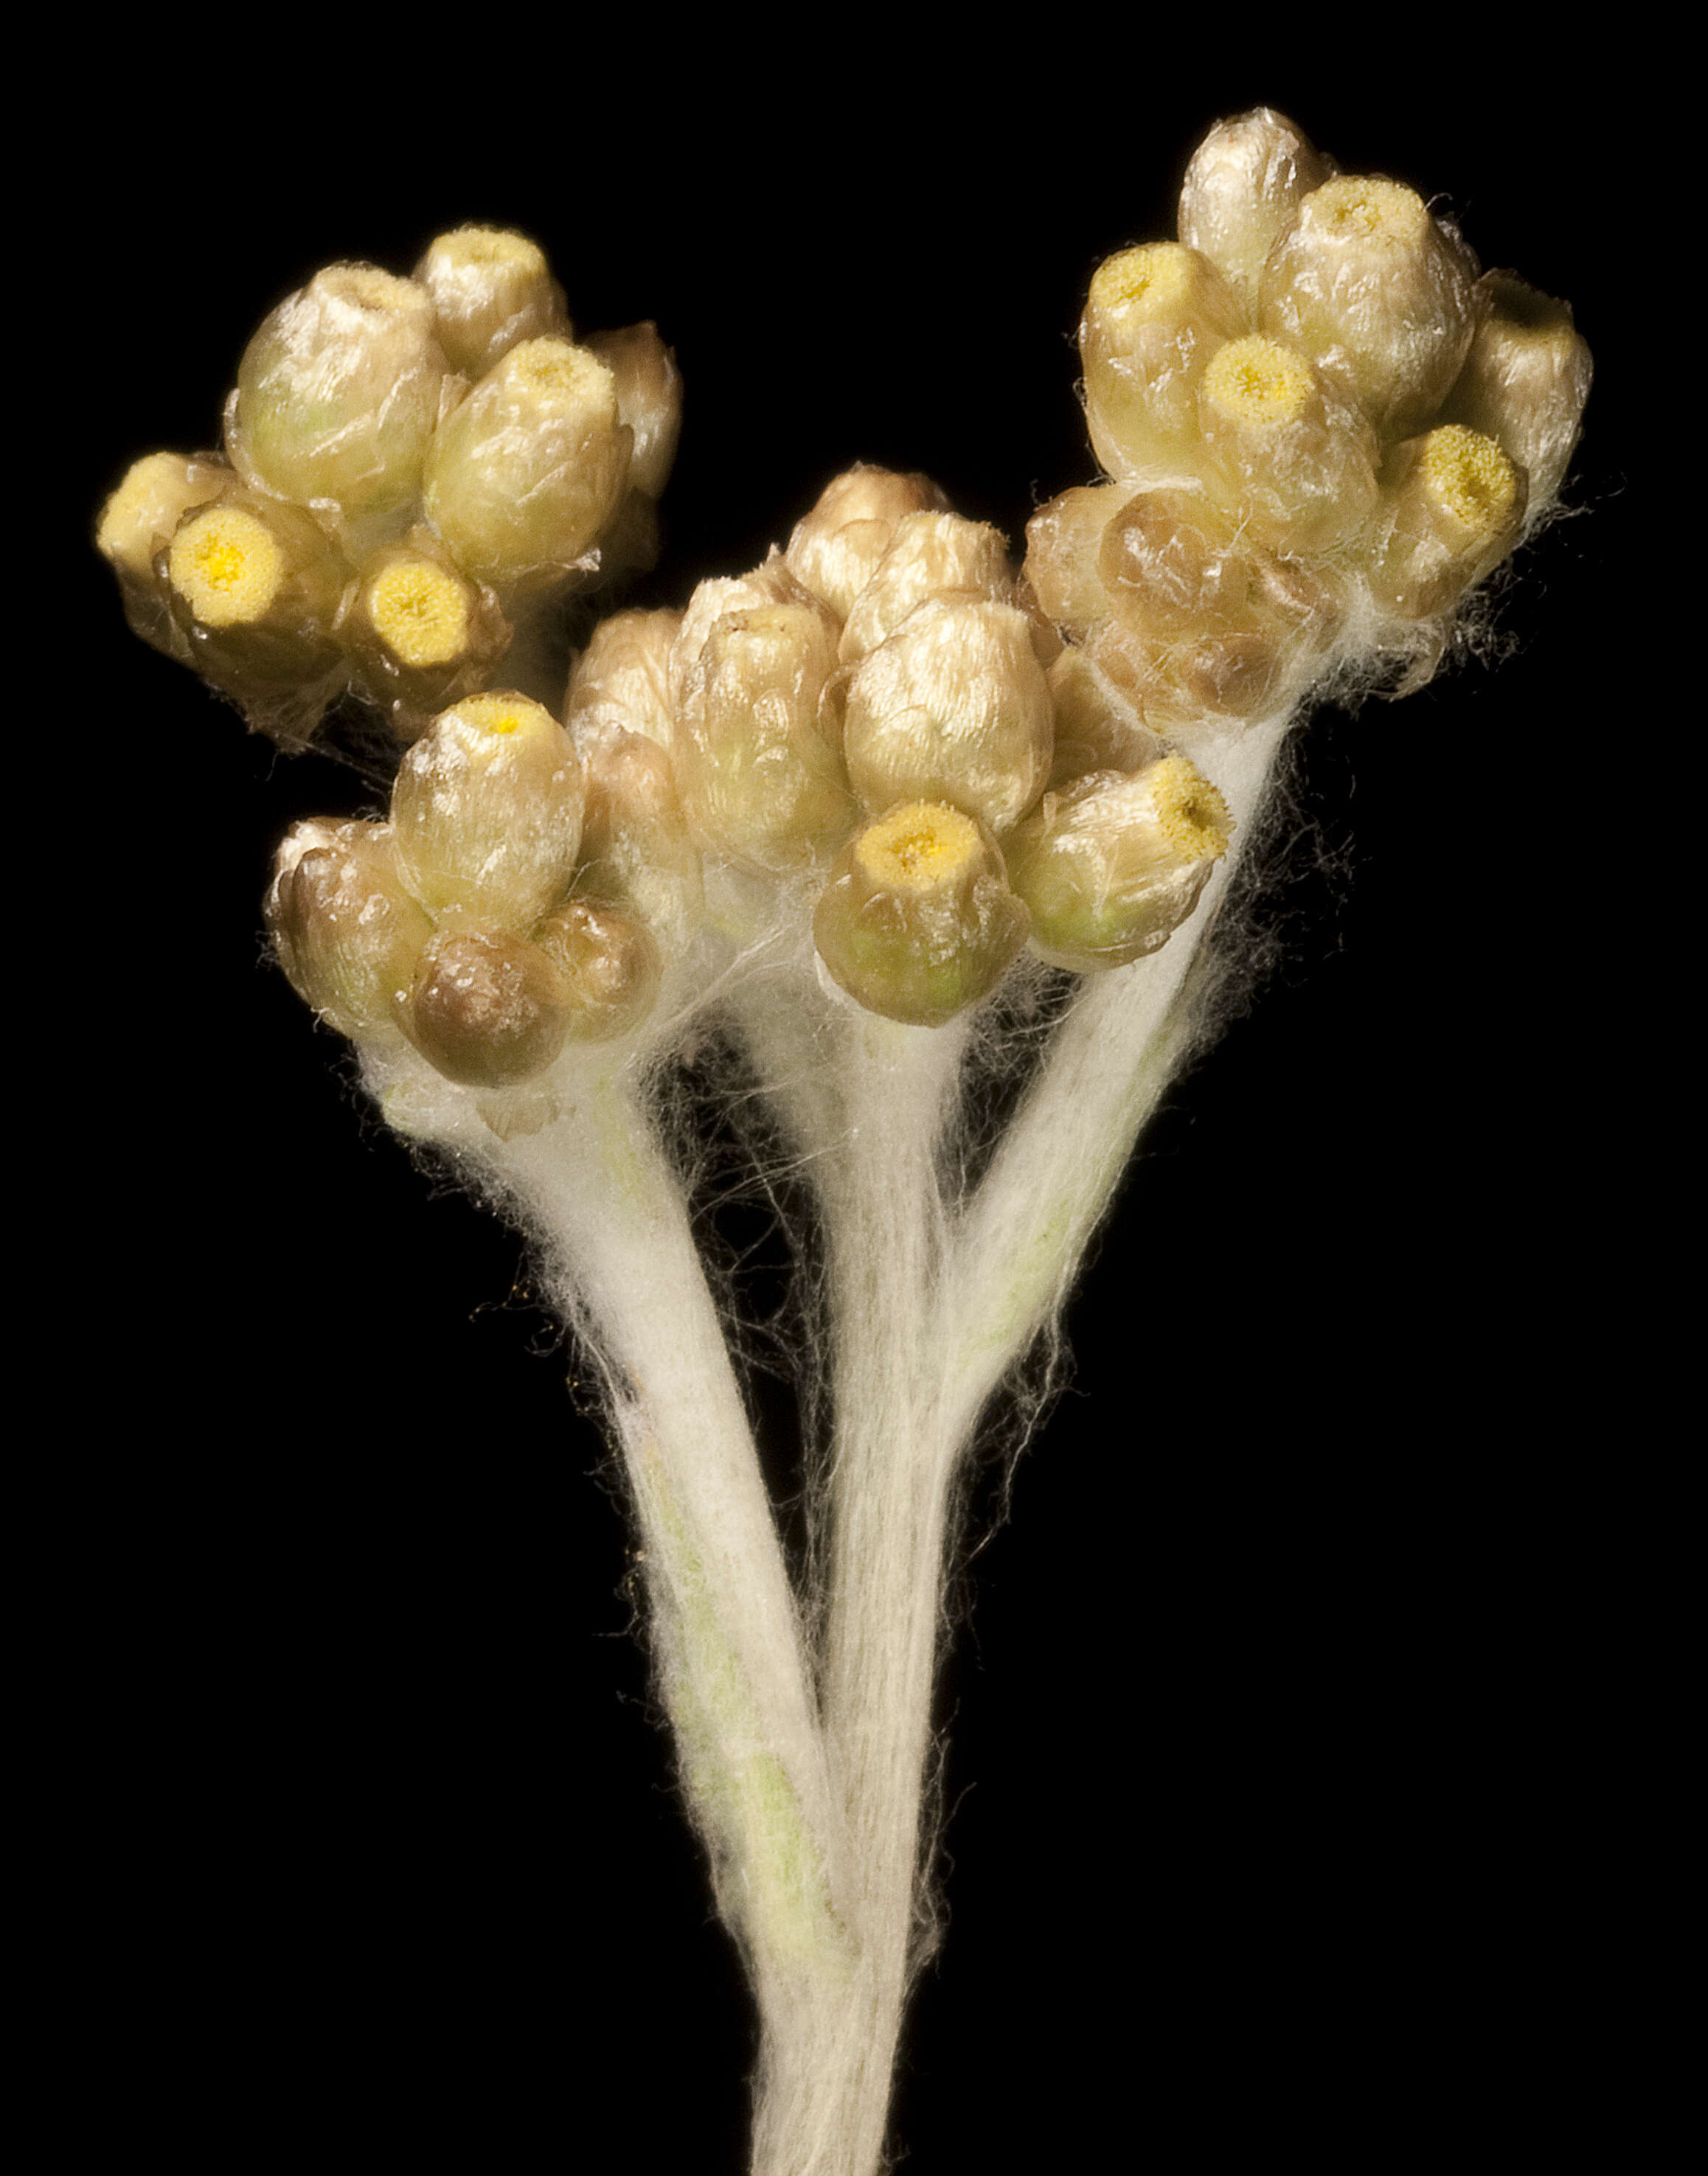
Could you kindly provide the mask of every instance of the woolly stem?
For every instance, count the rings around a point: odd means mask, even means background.
[[[1084,1249],[1123,1171],[1134,1141],[1199,1031],[1213,975],[1205,946],[1231,871],[1221,869],[1190,927],[1151,961],[1088,982],[1056,1031],[1037,1079],[976,1196],[953,1228],[944,1210],[938,1158],[968,1036],[899,1028],[873,1020],[819,1048],[816,1067],[794,1050],[782,1102],[812,1149],[828,1245],[835,1423],[830,1472],[823,1689],[829,1750],[847,1812],[865,1967],[861,2007],[848,2015],[838,2075],[823,2081],[838,2149],[832,2158],[778,2164],[829,2176],[868,2176],[881,2164],[894,2060],[910,1983],[929,1950],[929,1841],[925,1797],[951,1490],[984,1405],[1008,1368],[1059,1308]],[[1252,731],[1218,769],[1248,843],[1286,726],[1282,719]],[[785,1050],[774,1032],[767,1054],[775,1064]],[[831,1139],[824,1113],[841,1118]]]
[[[1055,1032],[1046,1059],[957,1228],[946,1258],[933,1332],[943,1368],[942,1424],[951,1436],[969,1433],[1002,1376],[1060,1312],[1090,1240],[1128,1166],[1136,1139],[1201,1033],[1216,979],[1213,932],[1234,872],[1259,833],[1263,809],[1290,719],[1286,714],[1253,725],[1221,750],[1213,773],[1236,821],[1235,849],[1216,869],[1189,922],[1158,953],[1123,969],[1087,978]]]
[[[938,1160],[969,1039],[968,1025],[913,1030],[830,1004],[796,965],[779,962],[739,992],[734,1009],[760,1077],[815,1181],[824,1221],[834,1422],[829,1465],[815,1488],[822,1733],[802,1631],[742,1402],[678,1184],[629,1093],[601,1075],[572,1116],[486,1155],[487,1166],[547,1245],[553,1295],[599,1357],[642,1529],[660,1676],[723,1915],[743,1948],[761,2014],[753,2176],[873,2176],[882,2165],[895,2050],[911,1979],[929,1950],[925,1798],[950,1492],[982,1406],[1009,1368],[1056,1313],[1142,1127],[1198,1032],[1212,977],[1204,948],[1232,868],[1223,865],[1187,928],[1155,958],[1086,982],[1056,1031],[1040,1071],[976,1194],[952,1226],[944,1206]],[[1248,844],[1286,721],[1274,720],[1225,751],[1216,773]]]
[[[815,1586],[824,1609],[820,1660],[827,1751],[848,1825],[862,1961],[858,1984],[820,2003],[838,2014],[813,2106],[768,2138],[771,2157],[754,2161],[756,2176],[870,2176],[879,2165],[917,1914],[922,1804],[945,1525],[946,1478],[920,1461],[936,1368],[927,1328],[944,1234],[937,1156],[969,1036],[964,1022],[936,1031],[904,1027],[827,999],[809,970],[798,966],[747,984],[737,1010],[750,1057],[818,1193],[825,1250],[833,1426],[828,1464],[813,1485]]]
[[[824,1646],[824,1713],[830,1757],[843,1793],[857,1879],[862,1936],[873,1974],[864,2062],[848,2081],[844,2112],[851,2176],[866,2176],[880,2164],[895,2050],[910,1979],[923,1959],[922,1826],[952,1459],[933,1421],[938,1363],[929,1327],[945,1234],[938,1155],[967,1040],[964,1028],[922,1031],[868,1020],[851,1037],[841,1081],[851,1123],[839,1151],[826,1159],[821,1181],[830,1259],[835,1425],[828,1484],[829,1582]]]
[[[752,1437],[678,1183],[627,1089],[608,1075],[596,1080],[574,1112],[486,1156],[489,1172],[543,1245],[552,1297],[600,1363],[641,1528],[657,1666],[694,1812],[709,1847],[720,1911],[743,1948],[765,2036],[759,2087],[762,2102],[810,2104],[823,2059],[817,2047],[858,1977],[846,1897],[850,1880],[842,1817],[829,1783],[796,1609]]]

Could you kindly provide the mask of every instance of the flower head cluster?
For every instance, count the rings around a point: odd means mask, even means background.
[[[927,480],[862,467],[835,480],[789,541],[748,575],[702,582],[683,611],[622,612],[601,623],[571,673],[562,721],[514,692],[468,698],[443,712],[403,757],[386,821],[300,824],[281,848],[267,915],[286,973],[324,1019],[374,1050],[408,1045],[449,1081],[498,1091],[545,1075],[568,1044],[641,1035],[661,988],[689,1003],[759,932],[791,931],[840,997],[910,1025],[941,1025],[991,993],[1029,939],[1047,958],[1083,969],[1120,964],[1157,947],[1189,912],[1229,837],[1221,797],[1186,756],[1170,753],[1102,677],[1031,606],[996,531],[951,513]]]
[[[368,1049],[490,1096],[544,1083],[571,1045],[650,1046],[763,943],[813,964],[827,997],[917,1027],[944,1025],[994,993],[1022,950],[1074,972],[1123,967],[1157,949],[1194,910],[1233,826],[1211,771],[1227,734],[1259,717],[1276,722],[1334,661],[1397,655],[1427,670],[1462,598],[1552,502],[1575,436],[1590,367],[1567,310],[1507,274],[1482,275],[1458,236],[1396,182],[1346,176],[1266,109],[1211,130],[1185,176],[1178,240],[1121,250],[1095,274],[1080,331],[1090,437],[1109,480],[1063,493],[1034,516],[1019,571],[997,530],[956,514],[929,480],[862,465],[832,481],[783,547],[748,574],[701,582],[683,611],[622,612],[596,628],[556,716],[505,683],[506,650],[521,614],[631,557],[671,461],[679,406],[674,368],[650,325],[577,345],[540,253],[519,237],[464,229],[432,244],[412,280],[335,266],[275,312],[246,351],[226,416],[227,464],[159,455],[137,465],[106,509],[101,536],[144,633],[195,663],[270,731],[300,739],[337,689],[356,685],[408,740],[386,821],[301,824],[281,848],[267,915],[286,973],[318,1014]]]
[[[1111,481],[1062,493],[1031,523],[1026,569],[1043,607],[1161,732],[1270,711],[1299,694],[1331,654],[1399,655],[1427,667],[1439,654],[1449,617],[1466,591],[1494,568],[1553,499],[1576,435],[1591,366],[1569,309],[1502,271],[1482,276],[1466,244],[1412,190],[1386,178],[1342,175],[1283,117],[1265,109],[1213,128],[1191,161],[1181,195],[1178,239],[1120,251],[1095,275],[1079,331],[1092,444]]]
[[[672,460],[680,414],[679,377],[650,324],[576,341],[562,291],[536,245],[516,233],[469,226],[436,238],[409,280],[360,264],[329,266],[270,313],[247,346],[226,407],[223,454],[197,458],[159,452],[134,464],[104,509],[96,541],[119,576],[133,627],[241,705],[251,725],[291,745],[307,742],[329,703],[352,689],[408,741],[448,704],[493,684],[519,627],[548,599],[652,560],[656,506]]]

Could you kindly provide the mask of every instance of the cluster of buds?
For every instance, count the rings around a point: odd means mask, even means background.
[[[266,911],[277,949],[294,986],[326,1020],[372,1050],[408,1044],[450,1081],[498,1091],[539,1079],[571,1044],[645,1036],[661,988],[690,1001],[759,927],[795,929],[840,1000],[914,1025],[941,1025],[991,993],[1025,945],[1069,968],[1112,967],[1156,949],[1189,913],[1229,835],[1221,797],[1187,757],[1169,752],[1101,674],[1036,611],[996,531],[954,514],[927,479],[862,466],[832,481],[789,541],[748,576],[702,582],[683,611],[623,612],[601,622],[570,675],[563,721],[514,692],[469,698],[440,715],[403,757],[386,821],[300,824],[281,849]]]
[[[484,1091],[508,1089],[546,1072],[569,1041],[599,1042],[625,1034],[649,1012],[660,977],[660,949],[649,924],[605,878],[613,866],[601,849],[613,829],[568,732],[547,710],[520,695],[488,694],[471,698],[442,715],[405,754],[393,790],[389,821],[302,822],[281,846],[264,912],[287,977],[323,1019],[373,1052],[410,1044],[448,1080]]]
[[[1336,646],[1429,662],[1439,654],[1450,617],[1466,590],[1495,568],[1553,500],[1577,433],[1591,365],[1568,308],[1504,271],[1482,275],[1465,243],[1411,189],[1387,178],[1342,175],[1285,118],[1265,108],[1212,129],[1190,162],[1179,202],[1178,240],[1122,250],[1095,273],[1079,334],[1091,443],[1110,481],[1062,493],[1031,523],[1026,570],[1044,608],[1162,732],[1270,712],[1302,692]]]
[[[1213,786],[1145,728],[1134,709],[1041,614],[996,530],[955,514],[928,480],[862,466],[833,481],[779,552],[745,579],[702,583],[673,632],[656,620],[657,681],[669,697],[669,752],[685,817],[713,865],[803,892],[822,976],[861,1007],[914,1025],[940,1026],[990,994],[1028,942],[1064,966],[1116,966],[1156,948],[1185,918],[1227,841],[1227,814]],[[1086,777],[1121,788],[1098,799]]]
[[[413,1052],[443,1079],[492,1095],[541,1082],[574,1043],[650,1047],[764,937],[813,960],[828,996],[912,1026],[941,1027],[995,992],[1021,951],[1075,973],[1122,967],[1158,949],[1194,910],[1233,826],[1210,767],[1223,735],[1259,716],[1276,721],[1336,657],[1437,655],[1455,607],[1553,501],[1576,434],[1590,366],[1568,310],[1503,272],[1482,276],[1458,237],[1396,182],[1339,175],[1286,120],[1265,109],[1212,130],[1185,176],[1177,241],[1122,250],[1096,273],[1080,332],[1091,439],[1110,480],[1064,492],[1035,515],[1020,570],[995,530],[956,514],[928,479],[862,465],[839,477],[759,568],[699,584],[683,611],[623,612],[596,628],[556,717],[505,680],[506,649],[520,612],[644,547],[644,519],[668,471],[680,408],[674,367],[650,325],[576,345],[544,260],[521,238],[465,229],[432,243],[412,280],[335,266],[269,318],[246,353],[227,413],[228,464],[155,456],[133,470],[104,515],[101,538],[150,639],[190,658],[270,730],[301,738],[332,691],[353,681],[408,740],[386,821],[299,825],[281,850],[267,915],[286,973],[318,1014],[372,1051]]]
[[[384,716],[400,741],[414,740],[437,713],[500,680],[519,630],[550,600],[652,563],[656,552],[656,502],[670,472],[680,420],[680,382],[672,356],[650,323],[576,341],[562,290],[535,243],[512,232],[466,226],[434,239],[409,279],[351,263],[329,266],[269,314],[245,349],[226,408],[223,453],[194,457],[159,452],[134,463],[103,510],[96,541],[118,574],[133,629],[239,704],[252,726],[299,747],[346,689]]]

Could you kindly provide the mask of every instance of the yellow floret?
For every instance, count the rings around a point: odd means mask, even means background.
[[[96,533],[96,547],[110,560],[142,575],[147,573],[152,544],[161,523],[168,533],[185,504],[185,460],[180,456],[162,451],[135,461],[106,503]]]
[[[1303,356],[1276,341],[1254,335],[1227,343],[1218,351],[1205,373],[1203,397],[1238,422],[1261,427],[1295,421],[1303,413],[1313,391],[1313,373]]]
[[[542,400],[556,401],[577,397],[590,398],[596,394],[601,379],[609,380],[610,373],[596,358],[565,340],[547,336],[522,343],[510,351],[504,362],[509,381]]]
[[[1179,243],[1160,242],[1126,249],[1106,260],[1094,275],[1090,291],[1090,307],[1103,314],[1135,319],[1169,316],[1183,305],[1189,293],[1193,270],[1193,253]]]
[[[1171,846],[1185,860],[1193,862],[1217,858],[1227,851],[1232,824],[1226,802],[1219,790],[1185,757],[1164,758],[1149,774],[1157,821]]]
[[[891,810],[870,826],[859,840],[855,851],[863,873],[874,885],[892,891],[923,893],[953,878],[984,852],[979,824],[958,809],[939,803],[911,802]]]
[[[1418,471],[1429,498],[1472,536],[1493,535],[1510,519],[1517,498],[1518,481],[1514,465],[1493,439],[1460,425],[1441,427],[1427,435]]]
[[[1429,226],[1429,215],[1422,199],[1406,186],[1381,177],[1341,176],[1322,185],[1305,200],[1312,224],[1331,234],[1396,246],[1414,246]]]
[[[243,509],[216,508],[181,527],[169,548],[169,579],[198,621],[208,627],[228,627],[256,622],[265,614],[276,596],[286,574],[284,555],[275,536],[258,517]]]
[[[508,231],[466,226],[438,237],[432,247],[434,258],[448,266],[513,266],[528,275],[543,275],[547,269],[545,255],[536,244],[524,236]]]
[[[543,732],[555,738],[558,729],[550,712],[531,699],[514,693],[495,693],[471,697],[457,705],[452,715],[478,733],[497,738],[521,733],[536,735]]]
[[[468,641],[469,597],[464,586],[446,569],[425,558],[397,560],[386,566],[373,584],[368,594],[368,609],[376,631],[405,665],[416,668],[449,662],[461,653]]]
[[[318,276],[318,284],[324,294],[361,309],[375,313],[420,312],[425,300],[422,291],[416,283],[370,265],[353,264],[328,267]]]

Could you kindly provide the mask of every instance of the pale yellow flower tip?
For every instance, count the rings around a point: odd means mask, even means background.
[[[1189,759],[1177,756],[1165,759],[1150,768],[1147,775],[1152,794],[1155,819],[1171,847],[1184,860],[1198,861],[1219,859],[1227,850],[1234,825],[1222,794]]]
[[[171,535],[186,511],[214,498],[231,478],[229,470],[166,451],[145,456],[133,463],[103,507],[96,532],[96,547],[120,574],[145,582],[150,579],[152,558],[158,542]]]
[[[968,872],[987,852],[984,836],[978,824],[960,810],[943,804],[917,802],[900,805],[870,825],[857,840],[852,851],[861,871],[873,884],[895,893],[927,893]]]
[[[1350,240],[1357,239],[1400,250],[1419,247],[1428,237],[1431,222],[1427,205],[1416,191],[1385,177],[1348,175],[1330,179],[1313,193],[1309,199],[1313,222],[1320,231]]]
[[[1281,345],[1257,335],[1229,342],[1218,351],[1205,373],[1201,398],[1243,425],[1261,428],[1300,420],[1311,401],[1314,380],[1305,359]]]
[[[543,706],[515,693],[493,693],[471,697],[458,704],[451,714],[478,735],[502,737],[530,732],[556,742],[559,731],[557,721]]]
[[[405,557],[389,563],[368,587],[366,603],[374,629],[405,666],[422,668],[449,663],[463,653],[470,639],[470,593],[467,586],[446,568],[425,557]]]
[[[439,340],[453,367],[476,379],[521,340],[569,330],[564,298],[537,243],[515,231],[471,226],[438,236],[425,252],[414,275],[432,299]]]
[[[264,617],[276,599],[287,572],[284,553],[274,535],[255,514],[241,508],[217,506],[185,523],[174,536],[168,552],[168,578],[196,621],[207,627],[223,628],[250,624]]]
[[[1425,440],[1417,472],[1419,484],[1433,503],[1458,523],[1470,538],[1494,537],[1509,526],[1520,508],[1520,481],[1515,465],[1493,439],[1463,426],[1448,425],[1430,432]]]
[[[1194,293],[1195,253],[1181,244],[1164,242],[1128,248],[1102,262],[1093,277],[1087,298],[1091,308],[1118,324],[1134,324],[1154,319],[1167,321],[1189,307]]]

